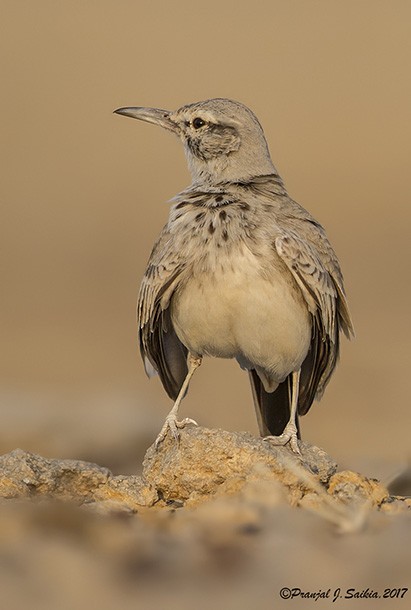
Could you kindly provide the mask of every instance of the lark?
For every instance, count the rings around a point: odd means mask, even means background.
[[[189,418],[178,421],[178,410],[193,375],[205,356],[236,359],[242,369],[248,371],[261,435],[273,444],[289,445],[298,454],[300,434],[298,416],[306,414],[315,399],[320,399],[337,363],[341,330],[349,339],[354,334],[339,263],[322,226],[302,207],[290,198],[272,161],[262,127],[253,112],[243,104],[229,99],[217,98],[186,105],[175,111],[140,107],[119,108],[116,113],[158,125],[178,136],[183,144],[193,183],[173,199],[168,221],[152,250],[140,289],[137,311],[141,352],[148,375],[158,374],[165,390],[174,403],[155,444],[161,443],[169,432],[178,440],[180,428],[195,421]]]

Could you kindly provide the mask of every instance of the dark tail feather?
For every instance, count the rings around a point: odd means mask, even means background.
[[[271,435],[278,436],[283,432],[285,427],[289,420],[290,412],[291,376],[287,377],[287,379],[279,385],[275,391],[271,393],[266,392],[260,379],[256,371],[252,369],[249,373],[252,390],[258,423],[261,437]],[[298,438],[300,438],[300,432],[298,420],[298,416],[296,416],[296,423],[298,431]]]

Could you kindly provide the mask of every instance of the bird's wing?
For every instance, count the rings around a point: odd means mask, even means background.
[[[153,249],[141,284],[137,307],[137,314],[139,333],[140,349],[147,374],[151,376],[157,372],[168,395],[175,400],[188,371],[187,364],[187,350],[178,338],[173,327],[170,311],[170,301],[175,290],[182,278],[184,270],[184,265],[174,244],[171,234],[166,227],[160,236]]]
[[[334,282],[330,274],[325,267],[316,249],[312,247],[310,243],[291,231],[287,231],[278,236],[275,241],[276,251],[292,273],[300,288],[310,311],[314,316],[319,317],[324,334],[334,340],[336,332],[336,306],[337,290]]]
[[[280,234],[275,241],[276,251],[288,268],[299,286],[313,319],[313,335],[310,350],[302,366],[301,373],[299,411],[301,415],[306,413],[315,397],[321,396],[337,362],[339,351],[339,332],[341,328],[347,335],[353,334],[353,330],[344,292],[342,276],[336,257],[321,227],[310,223],[310,227],[305,233],[306,239],[301,238],[301,232],[288,229]],[[315,232],[315,241],[310,234],[311,230]]]
[[[285,234],[289,234],[297,238],[303,236],[309,251],[313,252],[319,260],[320,265],[330,276],[338,294],[337,305],[337,319],[340,328],[348,338],[354,336],[354,329],[346,298],[342,272],[336,255],[330,243],[322,226],[313,218],[309,212],[292,199],[287,198],[287,202],[286,209],[283,213],[282,219],[285,230]]]

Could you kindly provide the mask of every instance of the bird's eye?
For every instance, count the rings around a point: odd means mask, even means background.
[[[193,119],[192,124],[194,128],[194,129],[198,129],[205,125],[205,121],[202,119],[198,117]]]

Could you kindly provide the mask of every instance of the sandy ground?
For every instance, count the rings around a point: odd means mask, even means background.
[[[84,608],[93,603],[103,608],[213,607],[234,608],[269,608],[289,605],[346,607],[347,603],[369,608],[409,607],[411,545],[410,540],[410,500],[391,496],[380,483],[349,472],[335,472],[336,463],[313,446],[301,445],[301,461],[286,448],[271,448],[251,435],[198,428],[184,430],[178,447],[170,437],[157,448],[151,446],[144,461],[143,477],[115,477],[104,467],[72,460],[49,460],[18,450],[0,458],[0,536],[0,582],[3,603],[18,608]]]

